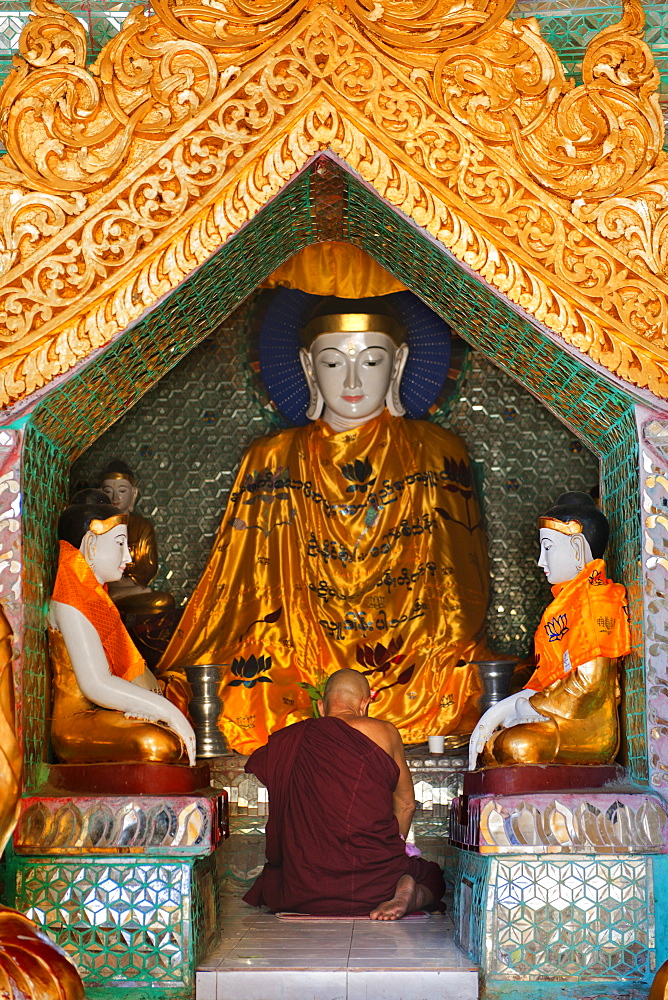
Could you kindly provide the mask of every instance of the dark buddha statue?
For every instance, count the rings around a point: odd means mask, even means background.
[[[120,512],[128,515],[128,543],[131,559],[121,579],[109,584],[109,595],[121,612],[142,615],[165,612],[173,609],[175,604],[173,596],[167,592],[152,589],[149,585],[156,575],[158,567],[158,551],[154,527],[151,520],[135,512],[134,508],[138,495],[135,474],[125,462],[118,460],[110,461],[102,473],[100,487],[112,505]]]

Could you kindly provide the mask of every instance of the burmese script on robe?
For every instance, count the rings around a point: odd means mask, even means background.
[[[269,789],[269,816],[266,828],[266,865],[244,900],[254,906],[265,904],[273,910],[326,915],[355,916],[366,915],[382,902],[392,898],[401,875],[408,874],[428,888],[437,902],[445,890],[441,869],[435,863],[407,856],[392,809],[392,795],[400,773],[395,760],[366,736],[338,718],[308,719],[272,735],[267,746],[257,749],[246,764],[246,771],[254,774]]]
[[[489,592],[486,544],[466,449],[460,438],[431,423],[392,417],[386,412],[356,429],[335,433],[322,421],[259,440],[246,451],[209,559],[161,665],[221,664],[222,730],[231,748],[247,754],[265,743],[270,733],[312,715],[311,698],[335,669],[352,667],[364,672],[377,695],[369,712],[395,723],[405,743],[420,743],[430,734],[470,733],[478,718],[479,679],[470,661],[486,653],[482,635]]]

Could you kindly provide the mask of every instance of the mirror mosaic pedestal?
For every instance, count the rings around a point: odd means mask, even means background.
[[[480,966],[487,1000],[607,998],[646,999],[655,969],[664,960],[666,947],[660,930],[665,920],[668,868],[668,817],[663,799],[652,791],[620,786],[586,791],[532,792],[523,794],[459,796],[451,807],[450,843],[461,849],[455,892],[456,943]]]
[[[90,1000],[108,998],[135,1000],[193,1000],[197,965],[211,944],[218,922],[218,868],[223,841],[228,833],[226,793],[209,789],[183,795],[49,795],[48,791],[24,798],[8,864],[8,885],[13,887],[13,906],[30,916],[76,962]]]

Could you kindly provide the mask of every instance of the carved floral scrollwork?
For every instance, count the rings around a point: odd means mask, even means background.
[[[251,0],[196,0],[187,4],[172,0],[155,0],[152,5],[158,16],[176,35],[188,38],[205,45],[236,53],[237,59],[244,62],[254,57],[296,22],[301,14],[323,4],[340,12],[372,39],[396,50],[409,50],[420,55],[441,51],[465,37],[470,42],[494,29],[512,8],[515,0],[380,0]]]
[[[511,151],[513,158],[545,189],[570,200],[583,197],[601,199],[620,193],[646,174],[656,162],[663,144],[664,125],[656,91],[661,80],[648,47],[638,36],[644,27],[644,14],[639,0],[625,0],[623,19],[593,37],[583,60],[583,84],[577,88],[566,78],[556,52],[541,38],[535,18],[504,23],[494,34],[475,45],[444,52],[435,67],[434,94],[439,103],[486,142]]]
[[[85,67],[86,50],[85,33],[77,19],[49,0],[32,0],[37,17],[29,21],[21,36],[22,59],[17,59],[0,95],[0,129],[11,161],[24,174],[24,182],[40,190],[81,193],[98,187],[110,180],[126,160],[133,140],[165,138],[213,98],[218,84],[219,69],[210,51],[197,43],[168,37],[148,21],[140,7],[129,14],[122,32],[111,41],[89,72]]]
[[[493,24],[509,6],[507,0],[382,0],[218,0],[181,7],[148,19],[136,9],[90,69],[85,69],[85,37],[79,22],[49,0],[33,0],[35,14],[22,35],[22,53],[0,96],[0,128],[10,153],[0,160],[0,397],[3,403],[22,397],[103,344],[179,283],[263,206],[317,152],[329,149],[483,278],[568,342],[628,380],[668,397],[668,354],[662,342],[668,319],[668,179],[655,97],[656,77],[651,54],[639,37],[643,18],[637,0],[626,0],[623,19],[592,40],[585,62],[585,83],[576,89],[532,20]],[[203,11],[218,22],[218,40],[253,34],[252,52],[212,42],[212,21],[199,42],[189,30]]]

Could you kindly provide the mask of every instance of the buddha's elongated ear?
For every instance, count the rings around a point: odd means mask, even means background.
[[[314,421],[320,417],[324,406],[324,399],[322,395],[315,375],[313,369],[311,353],[305,348],[301,348],[299,352],[300,361],[309,387],[310,399],[306,414],[307,418]]]
[[[589,543],[583,534],[570,535],[570,543],[575,551],[575,555],[578,572],[582,571],[588,562],[592,561],[593,557]]]
[[[394,358],[392,376],[385,399],[385,405],[392,416],[403,416],[406,411],[401,401],[400,394],[400,386],[403,373],[408,358],[409,350],[407,343],[403,343],[396,350]]]

